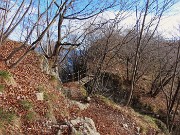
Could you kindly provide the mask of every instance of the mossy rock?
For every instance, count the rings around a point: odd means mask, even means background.
[[[87,90],[86,90],[85,86],[80,86],[80,88],[79,89],[83,97],[83,98],[88,96]]]
[[[39,65],[42,72],[45,72],[47,74],[51,73],[50,72],[49,64],[48,60],[45,56],[41,54],[40,56],[39,54],[39,57],[40,65]]]

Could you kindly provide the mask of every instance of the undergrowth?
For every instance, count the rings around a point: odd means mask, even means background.
[[[25,100],[21,100],[20,103],[23,108],[23,109],[28,110],[32,109],[33,108],[33,104],[29,101]]]
[[[4,85],[0,84],[0,92],[3,92],[4,90]]]
[[[9,80],[11,76],[11,75],[8,71],[2,70],[0,70],[0,77],[5,80]]]
[[[35,120],[37,115],[33,110],[32,111],[28,111],[25,117],[27,120],[31,122]]]
[[[1,127],[5,124],[9,124],[16,118],[16,114],[14,112],[6,111],[2,108],[0,108],[0,127]]]

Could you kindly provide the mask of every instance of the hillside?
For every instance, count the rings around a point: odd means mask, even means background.
[[[157,120],[148,116],[139,114],[129,107],[124,107],[116,104],[102,96],[97,95],[92,97],[89,103],[84,103],[83,101],[85,92],[84,88],[75,82],[73,83],[61,84],[56,78],[51,75],[45,74],[41,69],[41,56],[35,52],[31,52],[18,66],[10,70],[3,61],[0,61],[0,83],[1,87],[0,100],[0,134],[5,135],[45,135],[52,135],[89,134],[95,133],[98,134],[98,132],[102,135],[136,135],[134,134],[148,135],[163,134],[156,124]],[[12,41],[7,41],[4,45],[0,46],[0,53],[3,57],[7,57],[8,53],[16,46],[19,46],[20,43]],[[43,93],[43,99],[37,99],[36,93]],[[87,120],[91,121],[89,128],[86,127],[87,123]],[[93,119],[96,128],[93,128],[93,122],[87,118]],[[20,54],[16,54],[18,55],[12,59],[16,59]]]

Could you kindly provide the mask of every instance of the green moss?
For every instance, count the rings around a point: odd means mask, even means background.
[[[0,70],[0,77],[5,80],[9,80],[11,76],[11,75],[8,71]]]
[[[45,87],[42,85],[40,85],[36,88],[38,92],[44,92],[45,91]]]
[[[23,101],[20,101],[21,106],[26,110],[29,110],[33,108],[33,104],[29,101],[25,100],[21,100]]]
[[[80,91],[83,97],[87,97],[88,94],[84,86],[80,86]]]
[[[50,93],[44,92],[44,100],[47,101],[54,101],[58,100],[58,96],[52,93]]]
[[[148,134],[147,133],[150,128],[153,128],[160,131],[160,130],[157,124],[156,123],[156,119],[147,115],[140,115],[140,116],[142,120],[142,121],[138,123],[140,127],[140,133],[144,134]]]
[[[26,119],[27,120],[31,122],[35,120],[37,115],[34,111],[28,111],[25,117]]]
[[[74,134],[77,135],[81,135],[83,134],[79,131],[78,131]]]
[[[49,79],[51,81],[56,81],[58,79],[53,75],[51,75]]]
[[[49,96],[48,93],[44,92],[44,100],[47,101],[49,100]]]
[[[146,121],[151,123],[151,125],[153,125],[156,129],[157,127],[155,120],[156,120],[156,119],[147,115],[144,115],[144,117]]]
[[[96,97],[97,97],[101,100],[106,104],[112,107],[115,107],[116,105],[116,103],[109,99],[101,95],[96,95]]]
[[[0,85],[0,92],[3,92],[4,91],[4,87],[1,83]]]
[[[16,117],[15,113],[13,112],[6,111],[1,108],[0,109],[0,120],[1,126],[3,123],[7,124],[11,123]]]
[[[146,127],[146,126],[142,124],[140,127],[140,133],[145,134],[146,135],[148,131],[148,127]]]

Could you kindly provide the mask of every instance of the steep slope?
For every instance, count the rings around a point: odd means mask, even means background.
[[[47,75],[43,73],[40,67],[40,59],[39,55],[35,52],[31,52],[16,68],[9,69],[4,62],[5,61],[0,61],[0,84],[1,88],[0,97],[0,134],[5,135],[22,135],[26,134],[31,135],[53,135],[74,134],[72,126],[72,120],[80,118],[91,118],[95,123],[98,132],[102,135],[121,135],[142,134],[149,135],[156,134],[161,132],[155,123],[155,120],[145,116],[135,113],[131,108],[121,107],[111,102],[105,98],[100,96],[91,97],[91,101],[87,104],[82,103],[82,101],[84,94],[81,90],[81,86],[76,83],[70,83],[63,86],[51,75]],[[0,53],[2,57],[6,57],[13,48],[20,45],[20,43],[12,41],[7,41],[4,45],[0,46]],[[43,93],[44,95],[43,100],[38,100],[36,93]],[[78,131],[81,127],[82,123],[80,121],[74,128]],[[68,99],[66,96],[67,88],[71,95],[71,99]],[[20,51],[13,59],[17,59],[18,57],[24,51]],[[86,107],[82,107],[84,104]],[[83,135],[83,132],[79,133]]]
[[[134,135],[138,134],[145,135],[154,135],[159,134],[157,135],[161,135],[165,134],[161,131],[156,123],[160,122],[161,123],[160,121],[156,119],[146,115],[142,115],[136,112],[131,108],[118,105],[112,101],[100,95],[96,95],[92,97],[91,96],[90,104],[88,108],[84,110],[80,111],[79,110],[78,108],[74,108],[73,112],[71,113],[71,117],[87,117],[92,118],[96,125],[97,130],[98,130],[101,135]],[[77,83],[69,82],[71,83],[64,84],[65,88],[69,88],[71,91],[70,98],[79,100],[81,98],[77,98],[77,95],[81,96],[80,95],[78,85]]]
[[[8,69],[3,61],[0,61],[0,71],[6,71],[10,73],[14,79],[16,85],[5,84],[3,92],[0,98],[1,105],[0,105],[3,110],[8,111],[12,111],[20,120],[20,124],[18,128],[19,132],[31,134],[42,134],[46,133],[51,134],[55,132],[51,130],[47,130],[47,125],[43,125],[43,123],[46,123],[48,119],[46,116],[49,113],[54,113],[55,117],[59,120],[63,119],[61,114],[58,113],[63,111],[65,108],[64,98],[61,93],[61,92],[57,90],[57,85],[51,82],[51,76],[45,74],[41,71],[39,62],[39,58],[35,52],[31,52],[17,67],[12,69]],[[13,47],[20,44],[16,42],[8,41],[5,45],[1,46],[0,50],[0,54],[4,57],[8,56],[7,55]],[[38,101],[36,95],[37,91],[44,91],[46,96],[47,100],[42,101]],[[5,129],[13,130],[9,127],[9,125],[5,125]],[[30,121],[27,119],[35,119],[34,121]],[[54,112],[49,112],[52,108]],[[6,131],[8,135],[11,132]]]

